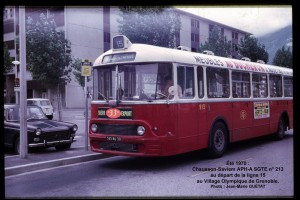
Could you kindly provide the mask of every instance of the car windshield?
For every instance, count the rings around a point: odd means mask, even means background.
[[[27,120],[36,119],[47,119],[47,118],[40,108],[38,107],[27,107]],[[21,108],[17,107],[6,108],[7,112],[7,120],[10,121],[19,121],[20,119],[20,109]]]
[[[50,105],[50,101],[46,100],[41,100],[43,101],[40,101],[41,106],[49,106]]]

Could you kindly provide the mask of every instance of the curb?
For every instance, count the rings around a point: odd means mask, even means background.
[[[66,165],[68,165],[76,163],[89,161],[106,158],[108,157],[112,157],[112,155],[98,154],[99,153],[95,154],[85,155],[71,157],[42,162],[35,163],[17,166],[5,168],[5,176],[10,176],[24,173],[29,172],[31,172],[44,169],[61,166]]]

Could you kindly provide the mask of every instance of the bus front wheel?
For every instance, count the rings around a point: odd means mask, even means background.
[[[278,128],[275,137],[276,135],[276,139],[280,140],[283,139],[283,138],[285,134],[285,129],[286,127],[285,122],[283,118],[284,117],[281,117],[278,124]]]
[[[217,158],[222,156],[226,150],[228,143],[227,134],[227,130],[223,122],[217,122],[213,127],[211,132],[210,134],[210,138],[208,152],[208,156],[211,158]]]

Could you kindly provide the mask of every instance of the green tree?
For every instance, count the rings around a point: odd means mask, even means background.
[[[291,68],[293,68],[293,56],[290,48],[289,46],[286,50],[284,46],[282,48],[277,50],[275,54],[275,56],[273,60],[273,64],[279,66]]]
[[[60,84],[65,84],[71,80],[70,77],[71,67],[69,66],[72,60],[71,55],[71,51],[70,42],[65,39],[65,35],[63,31],[55,29],[57,28],[55,21],[49,19],[42,13],[36,23],[30,16],[26,21],[26,50],[27,68],[31,71],[33,79],[40,81],[49,87],[54,87]]]
[[[127,7],[120,7],[121,12],[120,16],[122,17],[117,21],[120,23],[119,28],[119,32],[125,35],[134,43],[141,43],[150,44],[158,46],[168,47],[172,48],[176,47],[176,39],[175,34],[179,33],[181,25],[180,19],[178,14],[173,11],[173,9],[165,7]]]
[[[219,28],[220,27],[214,26],[211,33],[210,34],[209,38],[204,44],[200,44],[199,51],[202,52],[205,50],[209,50],[214,52],[214,54],[218,56],[227,57],[231,55],[231,41],[227,41],[227,39],[222,36],[220,31]]]
[[[13,67],[12,60],[12,59],[8,50],[7,45],[4,45],[3,54],[3,59],[4,63],[3,61],[4,68],[3,73],[5,74],[11,71]]]
[[[241,43],[238,49],[240,53],[243,57],[247,57],[251,59],[251,61],[257,62],[255,61],[259,60],[263,60],[266,64],[268,62],[268,58],[269,56],[266,50],[265,51],[265,46],[259,43],[257,39],[253,36],[249,35],[246,35],[244,39],[242,37],[241,42]]]
[[[75,79],[81,87],[84,87],[85,85],[85,77],[81,75],[82,61],[81,59],[77,58],[75,59],[73,59],[71,66],[73,69],[73,73],[75,77]],[[87,81],[89,81],[92,79],[89,77],[87,77]]]

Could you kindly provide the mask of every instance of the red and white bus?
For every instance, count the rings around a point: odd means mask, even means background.
[[[91,116],[89,128],[89,135],[91,150],[100,153],[130,156],[168,156],[206,148],[211,157],[221,157],[230,143],[274,133],[277,138],[283,138],[286,130],[293,128],[293,73],[292,69],[268,65],[256,62],[252,62],[186,51],[141,44],[132,44],[126,36],[119,35],[113,38],[113,48],[99,56],[94,63],[93,70],[93,99],[91,103]],[[167,89],[168,95],[164,91],[166,83],[173,85]]]

